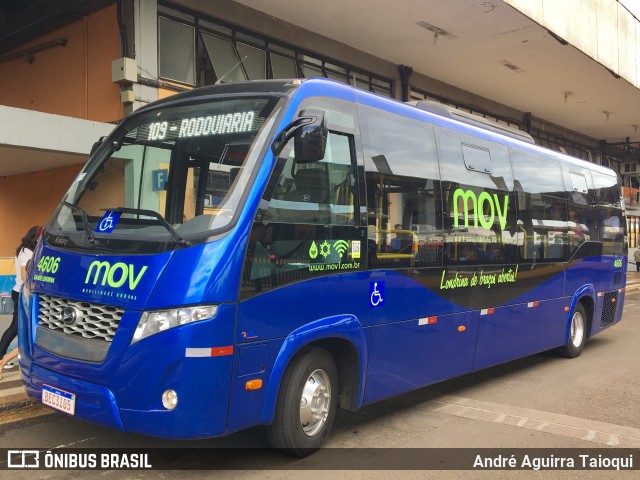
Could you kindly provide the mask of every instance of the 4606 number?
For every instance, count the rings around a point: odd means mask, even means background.
[[[42,272],[51,273],[56,273],[59,267],[60,257],[43,256],[39,261],[37,265],[38,270]]]

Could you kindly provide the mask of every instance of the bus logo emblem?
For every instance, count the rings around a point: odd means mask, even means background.
[[[462,207],[460,215],[464,214],[464,226],[469,228],[469,212],[473,210],[473,226],[478,228],[478,222],[483,227],[487,229],[492,229],[497,215],[501,230],[505,230],[507,221],[508,199],[508,194],[502,195],[502,205],[498,195],[493,193],[493,199],[490,194],[484,191],[478,196],[471,190],[465,190],[459,188],[455,190],[453,197],[453,204],[454,226],[459,228],[459,200],[461,201]],[[490,214],[485,219],[485,215],[479,212],[484,212],[485,206],[489,207]]]
[[[77,313],[76,309],[72,307],[65,307],[62,311],[61,315],[61,319],[64,325],[68,326],[73,325],[76,321],[78,316]]]
[[[103,286],[107,284],[113,288],[121,288],[126,282],[131,291],[135,290],[148,267],[144,265],[140,270],[136,272],[136,266],[132,264],[127,264],[120,262],[113,265],[107,261],[101,261],[95,260],[89,267],[85,280],[85,284],[93,283],[95,285],[99,284]],[[92,280],[92,274],[94,275]]]

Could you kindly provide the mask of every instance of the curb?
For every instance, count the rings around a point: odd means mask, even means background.
[[[4,401],[0,402],[0,415],[4,414],[5,412],[18,410],[20,409],[30,407],[39,403],[27,396],[27,393],[10,396]],[[19,398],[12,398],[17,397]]]
[[[12,404],[10,408],[0,413],[0,426],[7,426],[23,420],[50,415],[56,415],[55,411],[38,403],[33,401],[17,403]]]
[[[30,407],[39,404],[35,400],[29,397],[25,392],[9,395],[4,397],[0,397],[0,417],[6,413]]]

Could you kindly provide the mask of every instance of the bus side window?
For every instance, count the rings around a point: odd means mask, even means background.
[[[507,147],[461,133],[437,127],[436,136],[442,184],[443,212],[446,231],[444,238],[444,262],[448,265],[477,265],[511,263],[515,263],[516,226],[514,184]]]
[[[354,140],[353,135],[330,131],[327,141],[325,156],[322,160],[310,163],[296,163],[292,140],[282,150],[263,196],[264,207],[258,211],[251,233],[244,266],[241,296],[246,297],[274,287],[323,275],[347,272],[360,269],[361,238],[356,223],[359,209]]]
[[[519,262],[532,263],[562,261],[567,258],[567,245],[571,240],[567,225],[567,208],[561,168],[559,161],[520,150],[510,149],[516,188]]]
[[[569,257],[573,256],[576,251],[586,242],[594,242],[600,240],[600,235],[597,214],[595,190],[594,190],[591,172],[586,169],[563,163],[562,170],[567,201],[568,217],[568,235]]]
[[[603,253],[614,255],[623,255],[626,232],[626,222],[622,205],[622,199],[617,177],[593,171],[592,175],[594,186],[598,215],[598,226],[600,233],[600,238],[603,242]]]
[[[442,212],[439,177],[433,127],[419,121],[360,105],[360,117],[365,148],[365,171],[368,227],[367,244],[369,268],[399,268],[438,266],[442,264]]]
[[[267,218],[284,223],[298,223],[342,225],[353,225],[355,218],[355,170],[352,161],[352,143],[349,136],[331,132],[328,137],[326,154],[323,160],[308,164],[297,164],[292,151],[287,160],[267,212]]]

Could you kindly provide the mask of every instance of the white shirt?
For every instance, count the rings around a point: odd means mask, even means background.
[[[30,249],[26,248],[22,248],[17,257],[15,257],[15,262],[16,278],[15,285],[13,291],[19,292],[24,282],[22,275],[21,268],[26,266],[29,260],[31,260],[33,253]]]

